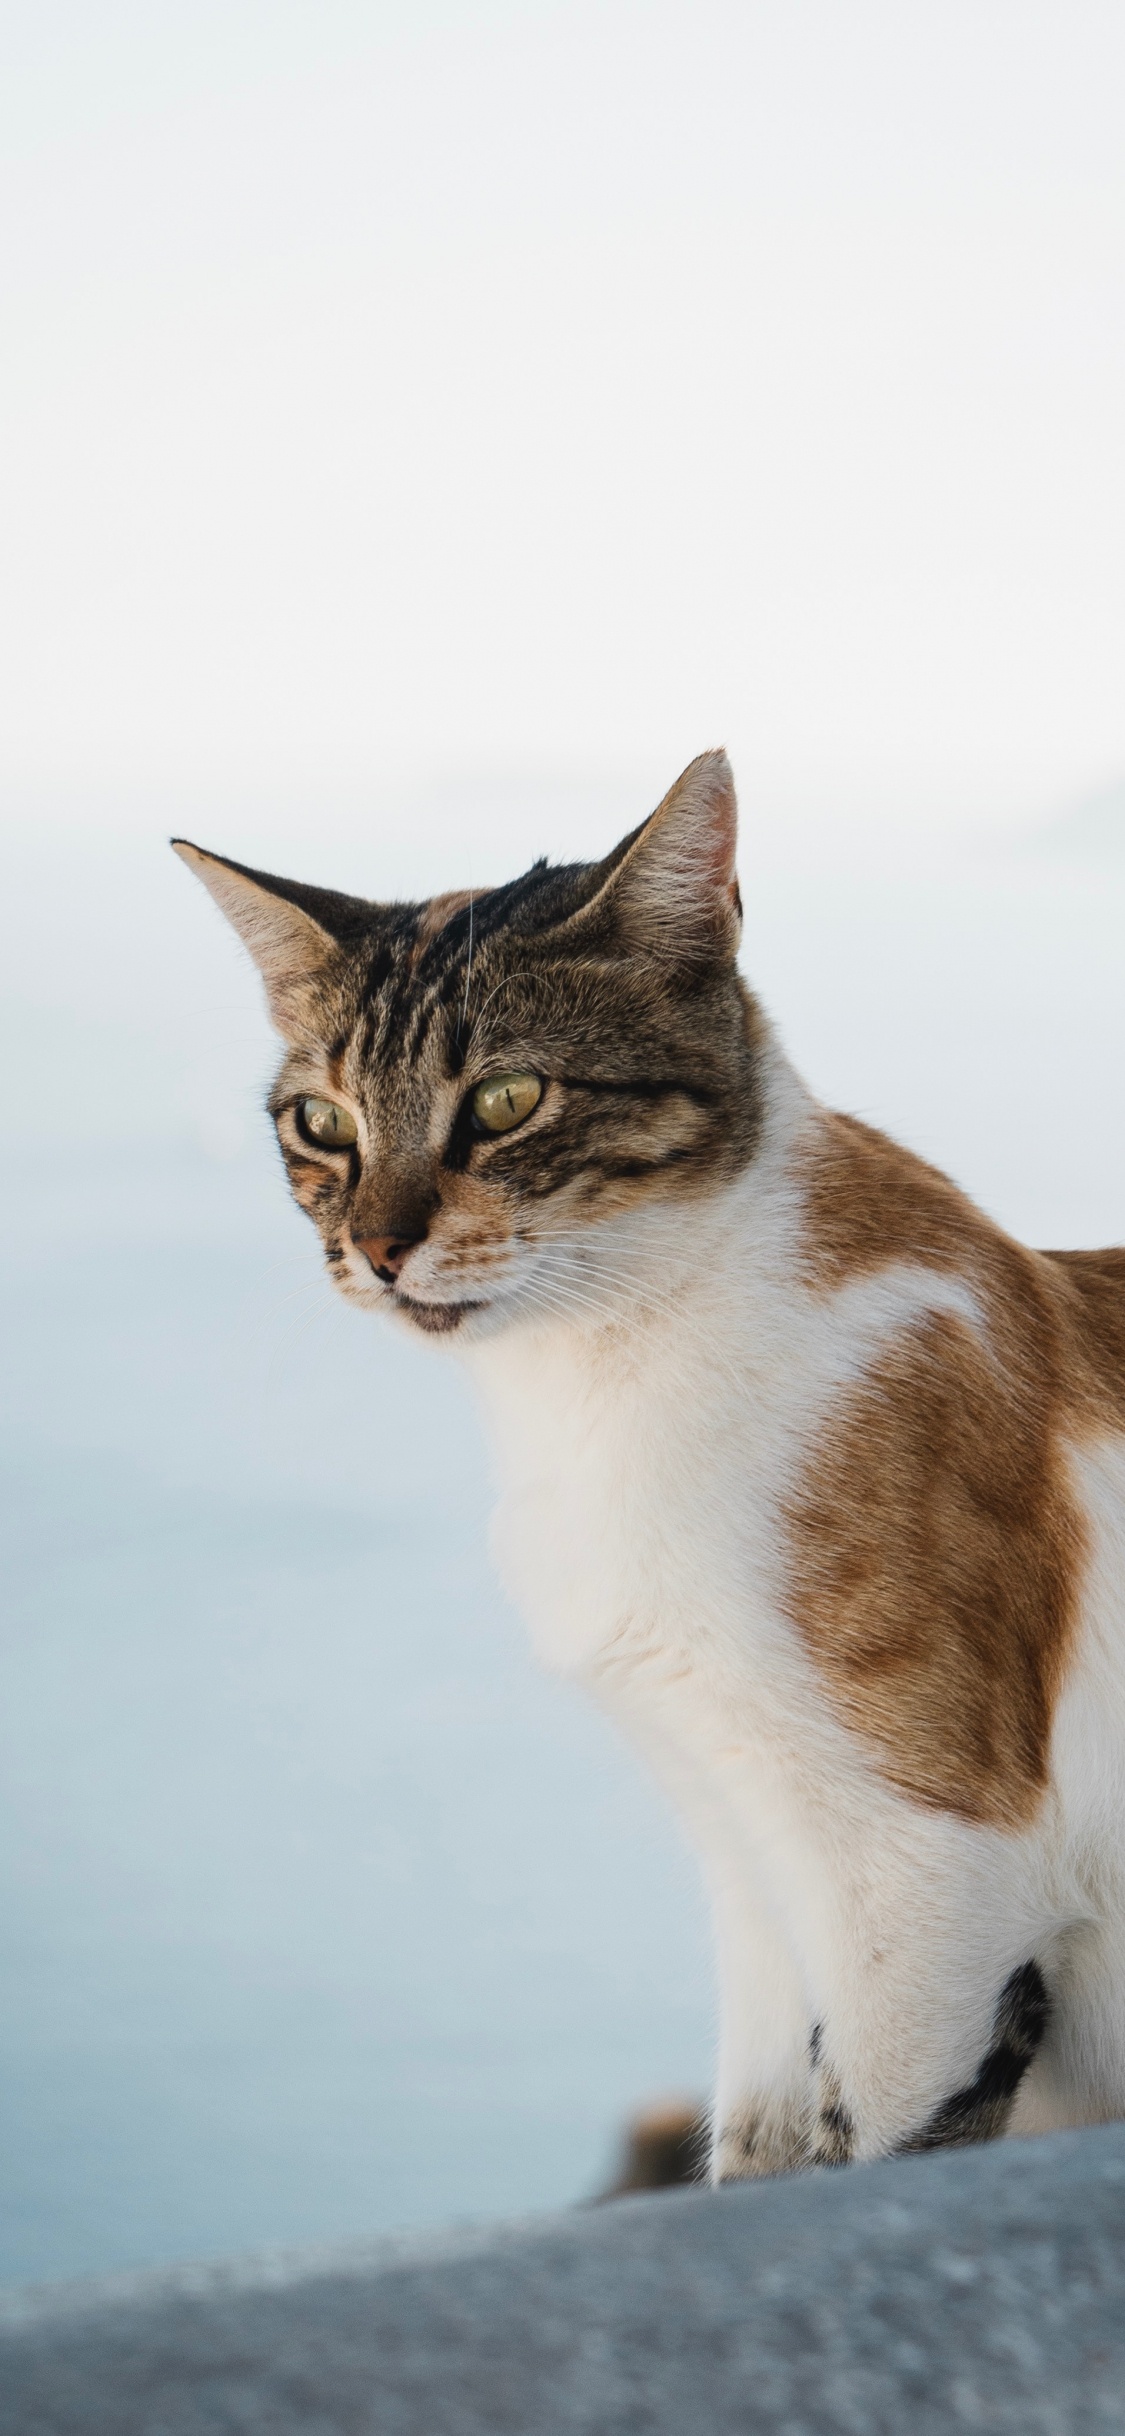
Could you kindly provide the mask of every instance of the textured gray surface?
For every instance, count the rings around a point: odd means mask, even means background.
[[[923,2436],[960,2428],[1042,2436],[1125,2430],[1125,2125],[728,2190],[633,2201],[490,2235],[255,2262],[0,2297],[0,2430],[16,2436],[345,2436],[707,2436],[708,2431],[776,2431],[778,2436]]]

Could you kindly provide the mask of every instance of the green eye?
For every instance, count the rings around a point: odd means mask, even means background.
[[[357,1137],[357,1127],[354,1117],[344,1108],[326,1099],[311,1096],[301,1103],[301,1119],[304,1130],[315,1143],[328,1148],[342,1148],[355,1144]]]
[[[478,1125],[489,1133],[500,1134],[515,1128],[530,1115],[541,1099],[543,1086],[538,1076],[527,1072],[502,1074],[487,1078],[475,1087],[471,1099],[472,1113]]]

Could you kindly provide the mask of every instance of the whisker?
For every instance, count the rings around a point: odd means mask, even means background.
[[[575,1313],[583,1313],[608,1322],[611,1316],[604,1307],[579,1294],[565,1281],[557,1280],[553,1282],[538,1279],[533,1282],[535,1291],[544,1302],[548,1302],[557,1310],[571,1317]]]
[[[289,1324],[277,1332],[273,1341],[275,1360],[267,1372],[267,1386],[272,1389],[282,1374],[281,1367],[283,1356],[288,1359],[302,1346],[314,1327],[328,1316],[328,1311],[311,1308],[304,1312],[289,1315]],[[334,1322],[343,1316],[333,1311],[331,1317]]]
[[[521,1290],[521,1299],[530,1305],[565,1319],[573,1319],[576,1311],[580,1313],[590,1307],[579,1303],[575,1304],[563,1291],[555,1291],[539,1279],[529,1281]]]
[[[643,1284],[628,1270],[620,1269],[605,1261],[591,1259],[584,1247],[572,1243],[566,1247],[591,1279],[601,1278],[618,1292],[625,1293],[642,1307],[663,1318],[681,1318],[680,1308],[674,1300],[651,1285]],[[712,1347],[712,1358],[742,1396],[746,1393],[746,1381],[718,1346]]]
[[[522,979],[530,978],[530,968],[520,968],[503,975],[496,981],[474,1017],[474,1031],[479,1034],[487,1010],[500,992]]]
[[[664,1294],[657,1288],[643,1282],[630,1270],[614,1266],[604,1260],[593,1260],[583,1246],[570,1242],[561,1247],[574,1262],[579,1276],[594,1280],[601,1279],[616,1289],[627,1291],[632,1299],[651,1308],[661,1310],[669,1316],[677,1315],[678,1306],[672,1297]]]
[[[568,1314],[579,1312],[588,1314],[603,1326],[611,1326],[619,1321],[620,1313],[607,1298],[600,1298],[582,1291],[580,1283],[571,1275],[558,1273],[557,1268],[548,1268],[545,1275],[542,1269],[534,1273],[528,1283],[552,1292],[563,1299]]]

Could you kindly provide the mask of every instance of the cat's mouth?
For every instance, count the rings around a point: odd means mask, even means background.
[[[394,1298],[396,1310],[426,1333],[442,1334],[454,1331],[469,1315],[487,1308],[486,1302],[479,1300],[467,1300],[456,1302],[420,1302],[400,1291],[396,1291]]]

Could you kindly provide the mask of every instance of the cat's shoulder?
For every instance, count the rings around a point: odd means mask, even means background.
[[[828,1291],[863,1275],[901,1262],[969,1273],[991,1247],[1006,1240],[954,1181],[921,1157],[855,1116],[821,1108],[802,1135],[797,1164],[801,1214],[800,1262],[810,1282]]]
[[[904,1264],[963,1280],[997,1344],[1017,1339],[1037,1345],[1052,1371],[1060,1397],[1125,1427],[1125,1246],[1090,1251],[1034,1250],[1005,1233],[948,1176],[908,1149],[854,1116],[824,1110],[805,1134],[800,1156],[800,1266],[813,1288],[829,1293],[863,1276]]]

